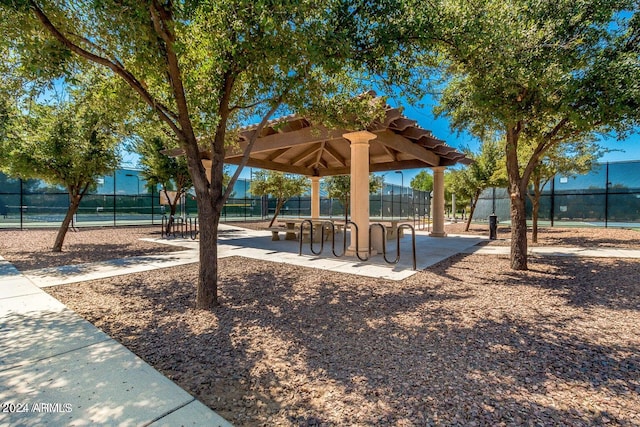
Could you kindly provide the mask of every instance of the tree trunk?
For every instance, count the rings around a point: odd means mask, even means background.
[[[469,231],[471,221],[479,198],[480,192],[476,190],[476,195],[472,198],[469,213],[465,227],[465,232]]]
[[[173,201],[169,197],[168,192],[164,189],[166,198],[170,207],[170,212],[168,220],[166,226],[165,233],[167,236],[170,234],[175,220],[174,219],[177,209],[178,201],[180,198],[179,192],[176,192],[176,196]]]
[[[520,124],[515,127],[507,129],[507,143],[506,150],[507,172],[509,180],[511,227],[511,243],[510,260],[511,268],[515,270],[527,270],[527,232],[525,202],[527,184],[521,177],[518,163],[517,148]]]
[[[197,286],[196,305],[196,309],[210,309],[218,306],[217,287],[217,275],[218,271],[217,256],[217,246],[218,228],[220,216],[220,211],[215,210],[213,204],[213,199],[208,195],[204,200],[198,199],[199,241],[199,273]]]
[[[70,204],[64,219],[58,231],[54,245],[52,249],[53,252],[61,252],[64,241],[69,227],[72,221],[73,217],[76,213],[79,207],[81,196],[70,194]]]
[[[285,200],[281,199],[279,199],[278,198],[276,207],[273,218],[271,220],[268,227],[272,227],[275,220],[280,212],[281,209],[284,204]]]

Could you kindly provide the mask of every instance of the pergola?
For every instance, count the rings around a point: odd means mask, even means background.
[[[330,129],[297,115],[285,116],[269,122],[262,130],[251,150],[247,166],[309,176],[311,180],[311,217],[316,220],[320,214],[320,177],[351,174],[351,220],[357,224],[359,230],[369,230],[369,172],[422,168],[432,168],[434,177],[432,227],[431,236],[444,237],[444,169],[457,163],[470,164],[470,160],[465,155],[433,136],[430,131],[420,128],[415,121],[404,117],[399,109],[386,106],[384,118],[359,131],[351,131],[343,129]],[[240,138],[238,146],[227,151],[224,163],[240,165],[246,146],[258,126],[250,126],[240,130]],[[369,249],[368,232],[360,232],[358,248],[354,247],[353,239],[349,250],[364,253]],[[209,171],[211,166],[211,152],[201,152],[203,166]]]

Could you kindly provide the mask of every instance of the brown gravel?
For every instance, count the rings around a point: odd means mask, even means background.
[[[193,310],[197,265],[184,266],[47,289],[56,297],[112,336],[236,425],[332,426],[519,425],[640,425],[640,260],[530,257],[529,272],[510,271],[507,256],[457,255],[399,283],[235,257],[220,260],[220,307],[210,312]],[[638,232],[584,229],[553,230],[554,243],[564,245],[638,247]],[[8,233],[1,232],[3,257],[11,244]],[[86,232],[86,246],[94,244]],[[131,240],[130,250],[140,244]]]
[[[145,226],[143,227],[124,227],[80,228],[76,231],[69,231],[66,236],[61,253],[55,253],[51,251],[57,235],[58,229],[36,229],[14,230],[8,229],[0,230],[0,255],[15,265],[21,271],[115,259],[181,250],[183,248],[139,240],[143,238],[159,238],[161,234],[159,226]]]

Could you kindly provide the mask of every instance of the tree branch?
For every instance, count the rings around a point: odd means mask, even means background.
[[[224,203],[226,202],[232,192],[233,187],[239,176],[242,170],[246,165],[249,159],[252,148],[261,132],[271,117],[280,106],[286,93],[285,91],[276,101],[272,107],[262,119],[255,130],[253,131],[246,147],[244,151],[242,159],[238,166],[227,187],[223,196]]]
[[[172,119],[176,116],[171,113],[169,109],[158,102],[152,96],[137,79],[133,74],[120,64],[96,54],[90,52],[74,43],[55,26],[34,0],[30,0],[31,7],[37,18],[49,33],[72,52],[90,61],[108,68],[125,80],[141,97],[143,101],[157,112],[161,120],[165,121],[174,131],[179,136],[183,135],[183,131],[176,124]]]

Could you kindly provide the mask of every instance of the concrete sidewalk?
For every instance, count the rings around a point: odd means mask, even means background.
[[[509,255],[510,246],[480,246],[480,242],[487,241],[486,237],[462,235],[450,235],[445,238],[431,238],[424,232],[416,232],[416,246],[417,270],[412,270],[412,257],[411,242],[408,236],[401,240],[401,254],[398,264],[387,264],[381,253],[364,262],[354,257],[343,257],[337,258],[332,255],[331,242],[325,242],[324,249],[320,255],[311,254],[309,243],[303,245],[302,255],[298,255],[300,244],[296,241],[272,241],[270,231],[257,231],[222,225],[218,246],[218,258],[237,256],[362,276],[392,280],[403,280],[457,253],[497,255]],[[73,283],[198,262],[198,241],[177,238],[173,239],[144,239],[152,242],[180,247],[185,250],[162,254],[111,260],[100,262],[25,271],[24,275],[39,288]],[[543,247],[529,247],[529,254],[536,256],[561,256],[627,258],[640,258],[640,250],[608,248]],[[389,243],[389,260],[396,256],[395,241]],[[336,242],[337,251],[342,252],[342,240]],[[317,252],[320,248],[320,244],[315,242],[314,247]]]
[[[0,257],[0,395],[0,426],[37,425],[68,426],[94,425],[147,426],[172,426],[179,425],[208,426],[231,426],[229,423],[114,340],[33,284],[9,263]]]

